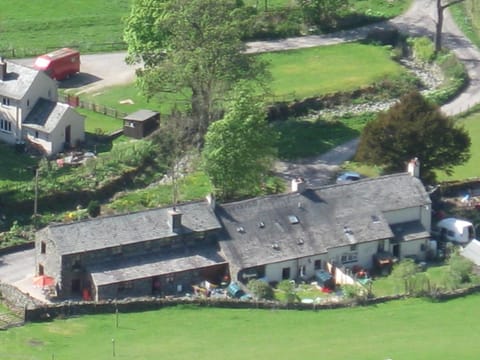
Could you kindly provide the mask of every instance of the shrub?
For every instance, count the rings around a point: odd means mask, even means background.
[[[469,260],[460,255],[459,251],[455,250],[450,256],[448,260],[449,271],[456,284],[460,284],[464,283],[469,282],[472,274],[473,268],[473,263]]]
[[[289,280],[283,280],[277,285],[277,289],[281,291],[285,294],[285,301],[288,303],[293,303],[296,299],[297,301],[297,297],[295,293],[295,284]]]
[[[90,201],[87,207],[87,211],[90,217],[94,218],[100,215],[101,209],[99,201],[93,200],[91,201]]]
[[[255,279],[248,281],[247,287],[248,289],[256,299],[260,299],[271,300],[274,298],[274,294],[273,290],[270,286],[269,284],[264,281],[256,279]]]
[[[417,37],[415,38],[408,38],[407,43],[411,46],[413,53],[414,57],[420,61],[430,63],[435,59],[435,47],[433,43],[429,38],[425,37]]]

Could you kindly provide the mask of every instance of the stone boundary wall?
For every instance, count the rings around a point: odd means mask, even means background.
[[[43,305],[43,303],[22,292],[16,287],[12,285],[0,282],[0,299],[3,299],[7,304],[10,307],[18,309],[21,308],[34,308]]]
[[[192,299],[178,298],[171,299],[161,298],[150,298],[128,299],[115,301],[95,302],[64,302],[56,304],[43,305],[32,308],[25,308],[25,322],[34,322],[47,321],[56,318],[65,318],[75,316],[101,314],[114,314],[118,311],[120,313],[138,312],[156,310],[173,306],[187,306],[219,308],[244,309],[292,310],[307,310],[314,311],[345,308],[356,306],[368,306],[406,298],[410,296],[404,295],[379,297],[371,299],[350,299],[345,301],[315,304],[295,303],[288,304],[272,301],[254,301],[250,300],[244,301],[233,299],[196,298]],[[480,291],[480,285],[465,289],[461,289],[445,293],[433,294],[429,296],[433,301],[444,301],[476,293]]]
[[[11,246],[3,248],[0,248],[0,256],[10,254],[16,252],[32,249],[34,248],[34,242],[32,241],[33,242],[29,242]]]

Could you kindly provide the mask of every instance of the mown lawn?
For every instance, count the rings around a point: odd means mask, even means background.
[[[119,314],[119,328],[115,324],[115,314],[86,316],[10,329],[0,335],[0,357],[6,359],[111,359],[158,359],[181,360],[193,358],[198,360],[223,359],[235,360],[254,359],[353,359],[357,360],[388,359],[400,360],[405,359],[425,360],[478,359],[478,349],[472,342],[472,335],[480,332],[480,295],[472,295],[467,297],[436,303],[418,299],[391,302],[374,306],[322,311],[288,311],[252,310],[178,307],[149,312]]]
[[[438,172],[437,175],[439,181],[455,180],[459,180],[477,177],[480,177],[480,169],[478,165],[480,162],[480,113],[476,112],[460,120],[459,123],[464,125],[471,137],[471,149],[470,147],[471,157],[468,162],[460,166],[455,167],[452,175],[449,176],[442,172]]]
[[[367,86],[386,78],[393,79],[405,74],[405,70],[397,63],[391,59],[389,48],[385,47],[355,43],[280,52],[259,55],[270,63],[269,69],[272,73],[273,81],[270,86],[273,96],[270,100],[290,100],[321,95],[339,91],[347,91]],[[129,85],[112,87],[104,90],[100,93],[85,95],[81,96],[86,100],[117,109],[124,112],[131,112],[139,109],[146,108],[165,113],[169,112],[174,103],[180,108],[186,106],[188,99],[179,95],[169,94],[162,100],[155,98],[148,100],[141,93],[133,83]],[[130,99],[132,103],[122,104],[121,101]]]
[[[25,49],[27,55],[40,54],[46,52],[47,48],[56,48],[66,46],[80,46],[83,52],[105,50],[106,47],[98,45],[105,43],[117,43],[122,41],[123,23],[122,18],[129,13],[131,0],[117,0],[105,1],[91,0],[37,1],[17,0],[14,7],[11,0],[0,0],[0,29],[2,36],[0,43],[0,49],[15,48],[19,56],[25,56]],[[11,54],[4,52],[2,56],[11,57]]]
[[[320,95],[342,91],[349,91],[369,85],[386,78],[394,78],[406,72],[402,67],[391,59],[390,49],[386,47],[368,45],[357,43],[344,44],[329,46],[269,53],[260,55],[260,57],[270,62],[270,68],[273,78],[271,86],[274,95],[286,99],[301,98]]]

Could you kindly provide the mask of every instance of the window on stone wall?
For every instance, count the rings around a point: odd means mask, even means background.
[[[314,269],[317,270],[321,269],[322,265],[321,261],[322,260],[318,259],[316,261],[315,259],[314,265]]]
[[[290,269],[288,266],[287,268],[283,268],[282,271],[282,278],[283,280],[287,280],[290,279]]]
[[[45,254],[46,252],[46,243],[42,241],[41,244],[41,254]]]
[[[39,264],[38,267],[38,275],[40,276],[44,275],[44,266],[41,264]]]

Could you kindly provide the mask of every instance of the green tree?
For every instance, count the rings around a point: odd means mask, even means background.
[[[274,298],[274,294],[273,290],[270,285],[266,282],[261,280],[255,279],[253,279],[248,282],[247,287],[248,289],[256,299],[261,299],[270,300]]]
[[[410,294],[414,289],[415,276],[419,271],[417,264],[415,264],[414,260],[408,258],[401,261],[393,267],[392,272],[390,276],[395,279],[399,281],[403,282],[405,289],[405,293]]]
[[[135,63],[143,63],[147,68],[157,65],[164,58],[167,37],[169,32],[165,22],[168,14],[166,9],[169,0],[134,0],[132,4],[130,15],[127,17],[124,30],[124,39],[128,45],[127,62],[132,64]]]
[[[128,61],[135,62],[144,61],[144,67],[137,71],[138,83],[146,95],[150,97],[172,92],[189,100],[192,118],[196,121],[190,133],[195,134],[200,144],[209,124],[221,117],[223,101],[226,93],[241,79],[257,80],[259,84],[263,84],[267,77],[266,64],[258,58],[245,53],[245,45],[241,38],[248,26],[248,18],[243,8],[237,7],[234,0],[136,0],[126,24],[125,39],[128,45]]]
[[[335,27],[338,15],[344,10],[348,8],[349,0],[298,0],[298,1],[303,13],[305,21],[309,24],[318,26],[322,29],[326,29]]]
[[[432,182],[436,179],[434,170],[441,170],[451,175],[454,166],[462,164],[470,158],[470,138],[466,130],[462,127],[457,125],[454,120],[443,115],[438,107],[424,99],[420,93],[414,92],[406,95],[386,112],[380,113],[375,120],[368,123],[362,133],[356,156],[356,161],[382,166],[388,172],[405,171],[407,161],[417,156],[421,163],[421,170],[420,175],[424,180]]]
[[[242,86],[233,93],[233,98],[227,107],[227,111],[224,118],[211,124],[206,135],[205,145],[202,153],[204,162],[204,168],[219,196],[225,200],[239,194],[247,194],[252,191],[253,187],[260,185],[269,171],[276,152],[275,144],[278,137],[266,120],[266,112],[264,104],[248,86]]]

